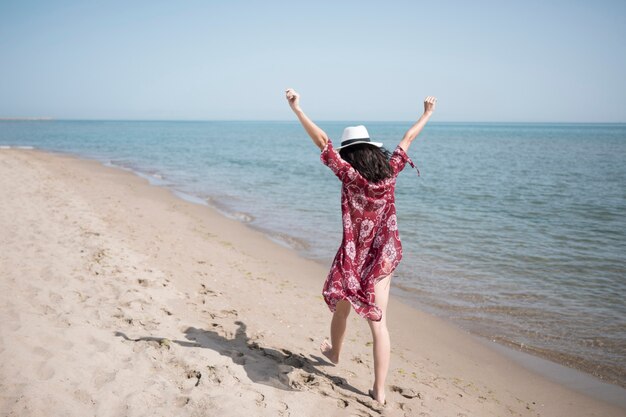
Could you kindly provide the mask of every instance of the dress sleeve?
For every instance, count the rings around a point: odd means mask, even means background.
[[[419,171],[410,158],[406,153],[401,146],[398,145],[392,154],[390,160],[390,164],[392,168],[394,176],[397,176],[404,168],[407,162],[412,166],[410,167],[416,168],[418,176],[420,175]]]
[[[321,162],[328,166],[339,179],[343,182],[350,178],[354,178],[353,172],[355,171],[353,167],[347,161],[343,160],[337,151],[333,146],[331,140],[329,139],[326,145],[321,152],[320,157]]]

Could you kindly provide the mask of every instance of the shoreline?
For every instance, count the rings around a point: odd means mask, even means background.
[[[599,393],[606,391],[607,395],[600,394],[598,398],[626,408],[626,397],[620,394],[626,394],[626,388],[614,382],[609,382],[581,367],[572,367],[556,360],[558,354],[536,352],[520,349],[516,343],[507,340],[493,339],[487,335],[474,332],[453,321],[438,315],[420,306],[421,301],[410,299],[410,291],[396,287],[391,290],[391,296],[402,301],[408,307],[438,318],[466,333],[470,334],[490,346],[494,341],[498,349],[508,351],[508,356],[526,368],[534,370],[542,375],[566,386],[576,386],[593,387],[594,392]],[[91,157],[75,153],[40,149],[30,146],[17,146],[12,149],[29,150],[63,156],[68,156],[82,160],[93,161],[107,167],[124,171],[146,180],[151,186],[158,187],[168,190],[173,196],[192,204],[203,206],[231,220],[239,223],[261,234],[274,243],[293,252],[297,256],[307,260],[312,261],[323,267],[333,259],[325,260],[306,256],[305,250],[309,247],[309,243],[293,236],[285,236],[280,232],[270,230],[253,224],[254,218],[250,213],[240,212],[209,197],[200,197],[178,189],[168,183],[159,172],[143,172],[138,168],[104,160],[95,156]],[[560,368],[557,374],[561,377],[555,379],[541,366],[542,360]]]
[[[319,305],[319,287],[321,283],[319,275],[324,273],[325,269],[321,262],[302,258],[295,249],[290,249],[274,242],[262,232],[239,221],[225,217],[208,204],[204,205],[184,200],[170,188],[149,184],[148,180],[130,170],[107,166],[98,161],[58,152],[14,149],[0,153],[3,162],[11,163],[11,157],[20,159],[45,171],[51,169],[48,181],[58,181],[60,176],[65,175],[65,180],[71,179],[76,187],[73,191],[89,204],[98,197],[96,190],[89,191],[84,182],[96,181],[112,193],[99,198],[115,199],[114,195],[120,197],[128,196],[141,207],[141,203],[153,203],[157,201],[159,205],[170,207],[173,213],[181,218],[199,220],[199,224],[203,225],[207,218],[211,218],[210,222],[215,228],[203,227],[208,236],[217,236],[226,243],[217,243],[231,255],[231,269],[248,268],[237,259],[243,254],[250,257],[251,263],[261,265],[266,264],[271,272],[283,277],[288,277],[280,291],[288,291],[290,286],[296,286],[309,291],[305,292],[308,305],[312,305],[322,322],[314,324],[325,334],[330,316],[325,305]],[[508,402],[508,406],[515,408],[521,405],[511,400],[514,395],[540,397],[543,391],[537,388],[547,388],[552,394],[556,391],[567,399],[556,405],[547,403],[554,400],[551,395],[544,394],[542,402],[547,406],[541,409],[543,415],[558,415],[567,408],[572,408],[567,414],[583,413],[603,409],[610,412],[618,412],[607,404],[602,404],[588,397],[588,392],[579,393],[570,390],[580,382],[587,384],[584,389],[589,390],[589,381],[580,381],[567,388],[561,384],[553,384],[545,378],[520,366],[511,359],[497,353],[488,347],[485,340],[462,329],[454,324],[415,309],[399,301],[399,297],[392,295],[394,307],[390,307],[390,315],[398,315],[401,319],[391,327],[398,344],[394,341],[392,365],[390,372],[389,383],[407,380],[406,375],[417,375],[418,371],[438,369],[444,374],[461,372],[466,379],[469,374],[475,383],[480,380],[487,388],[487,383],[500,382],[508,388],[488,406],[498,409]],[[434,384],[439,373],[435,371],[429,385],[423,381],[421,386],[430,386],[434,391],[430,394],[458,390],[458,384],[450,383],[449,390]],[[248,328],[255,328],[268,332],[263,321],[251,319],[256,312],[249,310]],[[423,326],[420,330],[431,331],[424,336],[417,334],[406,334],[407,323],[413,323],[417,326]],[[536,415],[529,410],[538,411],[530,400],[516,411],[520,415]],[[443,404],[441,409],[446,414],[453,409],[450,404],[435,398],[435,402],[426,404],[426,408],[437,410],[437,400]],[[487,405],[489,397],[477,395],[473,406],[482,407]],[[509,386],[504,382],[511,370],[521,380]],[[187,278],[176,281],[178,288],[193,286],[194,282]],[[426,358],[428,363],[422,361],[420,367],[406,358],[409,354],[413,357]],[[137,208],[137,212],[128,212],[136,220],[149,216]],[[159,239],[178,241],[177,233],[170,232],[171,236],[159,234]],[[367,354],[369,347],[360,353],[356,347],[349,353],[357,357],[361,357]],[[154,222],[141,226],[144,233],[153,233]],[[161,268],[165,270],[173,266],[158,257],[166,256],[157,252],[154,258],[170,266]],[[130,241],[134,239],[117,230],[121,241]],[[363,324],[353,318],[350,324],[363,330]],[[150,248],[150,241],[144,242],[137,241],[133,244]],[[422,338],[429,339],[428,347],[417,345]],[[184,253],[190,248],[179,242],[178,250]],[[475,368],[488,368],[489,375],[482,374]],[[318,400],[319,394],[309,387],[307,392],[314,393],[314,401]],[[133,197],[127,194],[128,189],[134,190],[138,195]],[[280,298],[272,300],[277,303],[288,303]],[[460,349],[452,344],[459,342],[465,346]],[[440,348],[440,352],[433,352],[427,348]],[[315,353],[315,347],[311,347],[307,353]],[[112,212],[108,215],[115,217],[121,214]],[[341,374],[345,375],[353,370],[346,369]],[[513,386],[517,391],[509,396]],[[368,360],[367,356],[362,358],[361,363]],[[623,403],[619,412],[625,412]],[[76,173],[90,174],[82,177]],[[222,239],[227,236],[232,239],[228,241]],[[225,289],[221,288],[217,290],[226,293]],[[321,335],[316,334],[316,343]],[[118,201],[121,207],[126,203]],[[157,215],[163,216],[163,209]],[[453,343],[443,343],[442,341],[453,341]],[[367,378],[368,372],[361,372]],[[297,303],[291,307],[300,307]],[[447,359],[450,363],[441,363]],[[245,314],[240,309],[240,316]],[[583,374],[591,378],[596,378],[590,375]],[[294,296],[293,289],[289,295]],[[406,369],[403,373],[396,371]],[[281,333],[274,328],[273,332]],[[229,335],[226,331],[224,339]],[[314,298],[316,304],[311,304]],[[464,391],[468,397],[472,396]],[[249,272],[254,275],[255,271]]]
[[[498,348],[510,351],[508,356],[523,366],[566,386],[591,388],[595,392],[600,394],[597,398],[626,408],[626,387],[614,381],[608,381],[590,371],[590,368],[569,366],[562,362],[558,361],[559,353],[541,350],[531,347],[524,350],[516,342],[501,338],[495,339],[488,335],[475,332],[464,327],[460,324],[427,310],[421,301],[410,298],[411,291],[394,286],[391,290],[391,296],[402,301],[407,306],[443,320],[461,331],[466,332],[490,345],[492,341],[497,344]],[[324,267],[332,261],[332,257],[327,259],[314,258],[306,255],[306,249],[310,247],[310,243],[303,239],[288,235],[253,224],[255,217],[250,213],[238,211],[209,196],[204,198],[177,189],[173,186],[168,185],[159,172],[147,173],[131,166],[122,165],[111,162],[105,162],[96,158],[87,158],[101,163],[106,166],[127,171],[146,180],[150,185],[164,188],[170,191],[173,195],[190,203],[205,206],[223,216],[238,222],[251,229],[262,234],[268,239],[277,244],[292,251],[298,256],[316,263]],[[541,364],[547,362],[552,364],[551,370],[557,370],[558,378],[551,378],[549,371],[543,371]],[[70,155],[80,159],[86,157],[76,154],[57,152],[61,155]]]

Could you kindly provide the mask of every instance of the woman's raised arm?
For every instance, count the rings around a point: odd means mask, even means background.
[[[407,151],[412,142],[419,134],[430,118],[435,108],[436,101],[437,99],[433,96],[428,96],[424,101],[424,113],[418,120],[405,134],[399,145],[405,152]]]
[[[298,118],[303,127],[316,145],[322,150],[326,145],[328,141],[328,135],[312,121],[308,117],[300,108],[299,103],[300,96],[294,89],[286,89],[286,97],[290,106]]]

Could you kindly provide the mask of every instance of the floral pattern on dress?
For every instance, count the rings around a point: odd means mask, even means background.
[[[394,271],[402,258],[402,248],[398,230],[395,203],[395,187],[397,175],[402,171],[407,162],[414,167],[412,161],[400,146],[396,147],[390,159],[393,175],[387,179],[374,183],[368,181],[346,161],[342,159],[329,139],[319,158],[342,181],[341,198],[343,240],[336,254],[324,284],[323,293],[324,299],[330,310],[334,312],[338,301],[347,299],[360,316],[378,322],[382,317],[382,311],[375,303],[374,287],[377,282]]]
[[[361,223],[360,227],[360,231],[359,238],[361,241],[366,239],[371,233],[373,229],[374,225],[373,221],[368,219],[364,219]]]
[[[342,216],[343,220],[343,225],[344,229],[350,229],[352,226],[352,222],[350,217],[349,214],[346,214]]]
[[[376,249],[380,247],[383,242],[383,239],[384,237],[380,235],[377,235],[375,238],[372,246]]]
[[[352,260],[354,260],[356,253],[355,243],[352,241],[348,241],[346,244],[346,253],[348,257]]]
[[[396,248],[392,241],[390,241],[384,246],[383,251],[383,257],[389,261],[393,261],[396,259],[397,253]]]
[[[392,231],[398,230],[397,229],[397,218],[395,214],[393,215],[391,215],[387,221],[387,228]]]

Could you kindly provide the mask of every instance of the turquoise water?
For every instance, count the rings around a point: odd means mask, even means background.
[[[407,168],[399,177],[397,189],[398,220],[405,253],[394,279],[396,293],[420,308],[449,319],[475,333],[587,371],[626,387],[626,163],[626,124],[492,124],[431,123],[408,151],[423,175]],[[0,121],[0,146],[27,146],[81,155],[138,171],[160,184],[199,198],[308,256],[329,265],[341,239],[339,182],[319,160],[319,152],[296,122],[134,122],[66,121],[16,122]],[[365,123],[372,136],[393,150],[410,123]],[[358,122],[319,123],[332,138],[339,138],[344,127]]]

